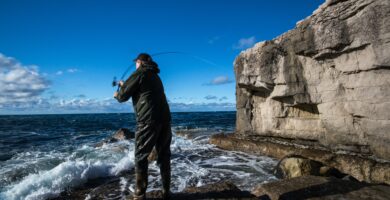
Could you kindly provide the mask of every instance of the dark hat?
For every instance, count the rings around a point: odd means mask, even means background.
[[[143,62],[148,62],[152,61],[152,58],[149,54],[145,53],[141,53],[137,56],[138,57],[133,60],[134,62],[138,60],[145,61]]]

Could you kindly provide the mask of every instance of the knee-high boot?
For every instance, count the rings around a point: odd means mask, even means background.
[[[170,197],[170,193],[171,175],[171,170],[170,165],[169,163],[164,166],[162,165],[160,168],[160,172],[162,180],[163,192],[163,199],[169,199]]]
[[[133,200],[143,200],[145,199],[145,195],[147,187],[148,182],[147,178],[148,180],[147,172],[136,172],[136,186],[134,194],[134,196]]]

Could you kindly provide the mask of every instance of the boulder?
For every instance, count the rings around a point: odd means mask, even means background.
[[[135,133],[126,128],[120,128],[119,130],[114,133],[111,137],[112,139],[121,140],[125,140],[134,139],[135,137]]]
[[[282,178],[291,178],[308,175],[321,176],[333,176],[338,178],[342,178],[347,175],[342,173],[336,169],[332,167],[327,166],[317,161],[313,160],[297,155],[288,155],[281,159],[275,168],[274,172],[277,177]]]
[[[135,137],[135,133],[126,128],[120,128],[120,129],[116,131],[113,135],[106,139],[101,142],[98,143],[94,146],[96,147],[100,147],[105,144],[110,143],[119,142],[117,141],[126,140],[134,139]]]
[[[155,148],[153,148],[152,152],[149,154],[148,159],[149,162],[156,161],[157,159],[157,152]]]
[[[305,158],[301,156],[287,156],[281,160],[280,161],[276,167],[276,174],[277,174],[283,178],[292,178],[307,175],[319,175],[321,167],[324,167],[322,163]]]

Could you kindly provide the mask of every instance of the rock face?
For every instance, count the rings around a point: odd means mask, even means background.
[[[237,116],[236,128],[237,134],[244,136],[261,136],[314,142],[332,152],[340,152],[355,153],[360,155],[386,161],[390,161],[390,0],[327,0],[313,15],[297,23],[297,27],[273,40],[259,43],[252,48],[244,51],[235,59],[234,67],[236,76]]]
[[[379,200],[387,200],[390,194],[389,186],[379,185],[370,185],[362,183],[338,179],[331,177],[302,176],[300,177],[278,181],[257,186],[253,189],[252,193],[261,199],[277,200],[296,199],[331,199],[335,200],[340,199],[365,199],[370,200],[374,199]]]

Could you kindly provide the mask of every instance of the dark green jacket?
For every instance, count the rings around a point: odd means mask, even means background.
[[[116,98],[120,102],[126,102],[131,96],[136,116],[137,122],[143,123],[158,122],[170,122],[171,120],[170,110],[166,98],[162,82],[158,75],[160,71],[156,63],[152,61],[139,67],[132,75],[128,78],[120,89]]]

